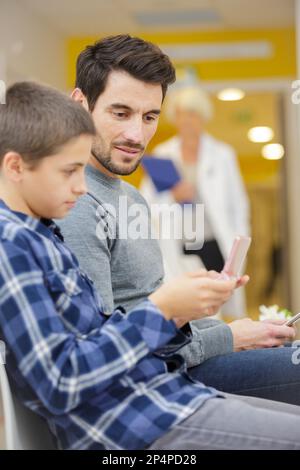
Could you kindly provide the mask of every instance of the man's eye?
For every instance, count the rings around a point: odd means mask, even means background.
[[[75,173],[76,170],[74,169],[70,170],[64,170],[64,174],[68,176],[70,176],[74,173]]]
[[[116,112],[112,113],[118,118],[123,118],[127,116],[127,113],[123,112]]]
[[[158,118],[158,116],[156,115],[147,115],[146,114],[145,119],[147,122],[152,122],[157,120]]]

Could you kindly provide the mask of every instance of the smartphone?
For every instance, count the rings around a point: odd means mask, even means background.
[[[220,275],[220,279],[225,279],[238,278],[240,274],[244,262],[251,242],[251,237],[245,236],[236,236],[233,243],[230,254],[228,258]]]
[[[300,312],[298,313],[287,321],[285,324],[287,326],[291,326],[296,322],[300,320]]]

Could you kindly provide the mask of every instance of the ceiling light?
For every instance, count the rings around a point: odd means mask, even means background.
[[[277,143],[271,143],[273,144],[268,144],[263,146],[262,151],[262,155],[265,159],[272,160],[277,160],[281,159],[284,155],[284,148],[281,144]]]
[[[248,139],[253,142],[267,142],[271,140],[274,136],[274,132],[272,128],[265,126],[259,126],[251,128],[248,132]]]
[[[181,10],[175,10],[171,8],[166,9],[168,10],[152,11],[146,11],[136,12],[135,15],[136,20],[143,26],[171,25],[175,24],[177,25],[196,24],[194,23],[205,25],[217,24],[221,22],[220,14],[216,11],[211,9]]]
[[[240,100],[245,97],[245,93],[243,90],[236,88],[228,88],[220,91],[217,95],[218,99],[222,101],[236,101]]]

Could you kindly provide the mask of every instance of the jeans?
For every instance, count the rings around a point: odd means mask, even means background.
[[[300,405],[300,364],[294,362],[300,362],[300,348],[290,347],[280,347],[242,351],[215,357],[207,360],[200,365],[189,369],[190,375],[197,380],[224,392],[240,395],[253,396],[287,403],[296,405]]]
[[[153,450],[162,449],[206,450],[219,449],[232,450],[236,449],[243,450],[280,450],[287,449],[291,450],[300,449],[300,407],[252,397],[244,397],[226,394],[226,398],[210,398],[194,413],[152,444],[149,448]]]

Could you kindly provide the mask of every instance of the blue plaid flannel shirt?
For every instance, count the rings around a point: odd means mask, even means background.
[[[209,398],[217,395],[215,390],[195,382],[188,376],[183,359],[175,352],[190,339],[170,321],[165,320],[157,308],[148,299],[128,313],[119,308],[109,315],[103,311],[102,302],[91,281],[80,269],[77,260],[64,243],[58,228],[52,221],[34,219],[21,213],[12,211],[0,200],[0,337],[5,341],[7,350],[6,365],[12,383],[25,405],[46,419],[52,433],[56,436],[58,447],[65,449],[144,449],[189,416]]]

